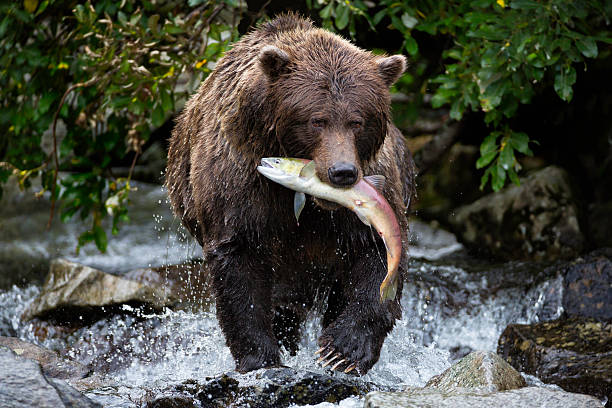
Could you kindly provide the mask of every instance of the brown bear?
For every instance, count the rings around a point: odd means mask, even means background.
[[[322,333],[318,340],[325,362],[340,370],[364,375],[377,362],[384,339],[400,316],[401,281],[395,301],[379,302],[379,287],[386,273],[385,249],[379,237],[348,210],[323,200],[309,199],[297,224],[293,212],[293,192],[264,178],[255,170],[262,157],[278,156],[314,159],[318,177],[324,182],[347,188],[366,175],[381,174],[387,178],[383,193],[398,217],[407,249],[407,207],[414,192],[412,160],[399,130],[391,123],[389,88],[405,70],[406,61],[404,56],[378,56],[364,50],[294,14],[284,14],[247,34],[221,59],[178,118],[170,140],[166,184],[174,212],[202,246],[216,298],[217,317],[239,372],[280,365],[281,346],[294,355],[298,346],[301,325],[310,309],[322,311]],[[405,271],[406,253],[400,265],[400,275]]]

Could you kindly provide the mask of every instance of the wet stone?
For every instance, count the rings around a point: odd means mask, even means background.
[[[421,388],[409,390],[405,392],[372,392],[366,396],[364,408],[406,408],[410,407],[435,408],[441,407],[458,408],[492,407],[519,408],[561,407],[566,408],[601,408],[601,402],[596,398],[587,395],[571,393],[563,391],[537,387],[526,387],[502,392],[490,392],[482,389],[458,388],[451,392],[428,388]]]
[[[371,385],[362,383],[344,376],[333,376],[305,371],[300,371],[290,368],[276,368],[259,370],[248,374],[241,374],[233,372],[214,378],[207,378],[205,382],[188,381],[163,392],[163,395],[147,403],[146,408],[163,407],[190,407],[194,406],[213,407],[241,406],[262,407],[288,407],[292,405],[313,405],[325,402],[335,403],[352,396],[362,396],[372,389]]]
[[[75,407],[92,408],[101,406],[80,393],[61,380],[47,377],[37,362],[19,356],[7,347],[0,346],[0,384],[0,406],[4,408],[19,408],[26,407],[49,408]]]
[[[90,371],[87,367],[79,363],[60,358],[55,352],[25,341],[12,337],[6,337],[0,336],[0,345],[9,348],[19,356],[36,361],[41,365],[43,372],[47,377],[63,379],[73,378],[74,379],[80,379],[86,377]]]
[[[34,318],[51,319],[63,324],[84,324],[115,313],[128,311],[134,307],[150,308],[154,310],[160,310],[167,306],[174,304],[175,300],[162,285],[156,285],[152,283],[143,283],[109,274],[93,268],[63,259],[56,259],[51,262],[50,269],[40,294],[28,307],[23,314],[22,318],[27,321]],[[130,305],[127,309],[122,305]]]
[[[528,325],[511,324],[505,329],[499,340],[497,352],[517,370],[534,375],[544,382],[558,385],[568,391],[582,393],[612,400],[612,323],[582,318],[569,318],[543,323]]]
[[[571,316],[579,316],[592,317],[597,319],[612,320],[612,249],[600,249],[565,266],[560,272],[564,277],[563,307],[566,313]]]
[[[526,383],[522,376],[516,370],[494,352],[477,351],[469,354],[442,373],[429,380],[425,387],[438,389],[442,391],[452,391],[458,387],[471,388],[483,388],[489,391],[503,391],[525,387]]]

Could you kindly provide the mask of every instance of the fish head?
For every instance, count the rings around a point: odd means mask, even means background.
[[[303,168],[309,161],[305,159],[292,158],[274,157],[268,157],[266,158],[262,158],[260,167],[271,170],[265,170],[270,174],[287,175],[298,176]]]
[[[311,160],[301,159],[277,157],[269,157],[267,158],[262,158],[261,163],[257,168],[258,172],[267,178],[290,189],[299,190],[299,187],[304,184],[304,178],[300,177],[300,175],[303,169]],[[313,163],[310,167],[314,167]]]

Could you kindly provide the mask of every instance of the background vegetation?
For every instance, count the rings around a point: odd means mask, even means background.
[[[131,178],[135,164],[147,146],[154,131],[166,124],[213,67],[215,62],[249,25],[266,18],[265,4],[235,0],[141,1],[136,0],[83,2],[55,0],[30,0],[0,4],[0,186],[12,177],[23,189],[29,188],[33,176],[41,176],[42,189],[35,194],[49,196],[64,220],[77,216],[87,224],[78,245],[92,241],[104,252],[108,238],[101,220],[112,217],[112,233],[117,233],[120,220],[126,220]],[[360,45],[380,51],[407,54],[413,64],[393,90],[409,97],[411,107],[405,112],[415,119],[424,105],[448,108],[451,121],[461,121],[472,112],[479,112],[488,132],[479,142],[480,148],[481,189],[490,184],[493,191],[502,188],[508,179],[518,184],[519,155],[529,155],[536,138],[516,128],[511,120],[521,105],[531,104],[538,94],[552,87],[560,99],[570,103],[578,74],[587,70],[594,59],[610,59],[612,2],[602,1],[542,0],[390,1],[308,0],[297,7],[321,25],[355,40]],[[122,173],[116,170],[121,167],[130,169]]]

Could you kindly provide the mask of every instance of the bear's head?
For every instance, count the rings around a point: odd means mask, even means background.
[[[402,74],[406,67],[406,59],[403,55],[377,56],[358,48],[341,38],[322,30],[318,30],[307,38],[297,38],[295,42],[285,46],[281,44],[264,46],[259,53],[259,64],[268,81],[268,97],[274,101],[274,130],[282,154],[289,157],[309,158],[315,160],[318,178],[332,185],[343,187],[351,186],[363,176],[363,170],[380,149],[385,138],[390,117],[390,103],[389,88]]]

